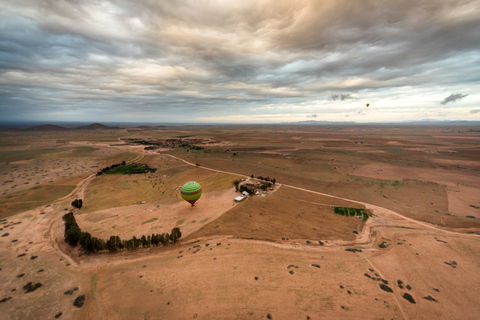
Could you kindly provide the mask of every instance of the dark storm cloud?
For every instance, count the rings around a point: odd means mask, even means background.
[[[443,105],[448,104],[446,103],[452,102],[452,103],[458,100],[462,99],[467,96],[469,95],[467,94],[452,94],[450,95],[440,102]]]
[[[455,86],[472,89],[480,81],[480,3],[468,0],[424,1],[337,0],[326,1],[248,0],[239,2],[219,1],[129,1],[5,0],[0,15],[0,113],[12,117],[17,113],[68,115],[98,110],[103,114],[116,109],[117,116],[135,114],[156,114],[169,116],[178,109],[187,110],[184,116],[252,114],[256,112],[299,113],[312,115],[316,110],[298,111],[299,105],[336,101],[348,101],[361,92],[395,97],[403,90],[417,89],[423,92],[416,97],[422,98],[424,94],[437,94]],[[458,100],[463,97],[446,97],[442,104]]]

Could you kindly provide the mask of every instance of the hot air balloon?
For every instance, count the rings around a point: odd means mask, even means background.
[[[368,103],[366,105],[368,108],[370,104]]]
[[[194,181],[191,181],[184,184],[181,189],[181,197],[186,201],[190,203],[191,203],[192,207],[194,206],[197,200],[201,197],[202,193],[202,188],[200,184]]]

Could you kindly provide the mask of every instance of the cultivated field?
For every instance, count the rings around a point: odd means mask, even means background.
[[[190,127],[189,126],[109,129],[53,132],[5,131],[0,133],[0,243],[0,312],[2,319],[59,318],[64,319],[280,319],[477,319],[480,312],[477,295],[480,278],[477,271],[480,267],[480,136],[479,127],[295,126]],[[123,239],[168,232],[176,226],[183,235],[178,243],[111,253],[107,250],[90,254],[65,243],[63,214],[73,211],[79,227],[93,236],[106,240],[115,235]],[[252,176],[276,178],[276,187],[263,196],[253,194],[237,204],[233,181]],[[180,146],[171,149],[126,143],[121,138],[150,139],[203,138],[219,143]],[[100,169],[123,162],[149,165],[157,171],[144,174],[96,174]],[[195,208],[180,198],[179,188],[191,179],[202,184],[203,194]],[[334,207],[366,209],[370,216],[366,222],[360,217],[335,215]],[[70,205],[73,199],[83,199],[83,208],[77,209]],[[85,296],[84,304],[79,307],[72,305],[78,296]]]

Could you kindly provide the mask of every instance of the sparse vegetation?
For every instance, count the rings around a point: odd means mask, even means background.
[[[386,241],[383,241],[379,244],[377,245],[381,248],[387,248],[388,246]]]
[[[142,225],[148,223],[154,222],[155,221],[159,219],[157,218],[154,218],[150,219],[146,221],[142,222]]]

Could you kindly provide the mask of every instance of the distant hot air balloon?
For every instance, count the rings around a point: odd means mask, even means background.
[[[193,206],[200,197],[201,197],[202,193],[202,188],[200,184],[194,181],[191,181],[184,184],[181,189],[181,196],[185,201],[189,202]]]
[[[366,105],[368,108],[370,104],[368,103]]]

